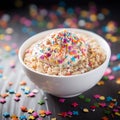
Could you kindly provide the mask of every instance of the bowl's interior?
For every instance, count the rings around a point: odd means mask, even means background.
[[[48,30],[37,34],[31,37],[24,42],[21,46],[19,50],[19,59],[23,66],[30,70],[31,71],[39,74],[43,74],[44,73],[39,73],[29,68],[27,68],[29,67],[25,65],[23,61],[24,53],[25,51],[30,45],[39,40],[43,40],[41,39],[45,37],[44,36],[46,37],[47,35],[54,31],[58,31],[63,28],[59,28],[59,29]],[[108,63],[110,58],[111,52],[110,48],[107,42],[100,36],[92,32],[85,30],[70,28],[66,28],[69,30],[74,32],[85,33],[94,37],[99,43],[104,50],[105,50],[106,54],[106,58],[105,62],[101,65],[98,67],[102,67],[102,65]],[[74,76],[76,75],[72,75],[69,77]],[[55,77],[59,77],[61,76],[57,76]],[[67,76],[63,76],[61,77],[65,77]],[[85,74],[87,73],[82,73]],[[50,76],[52,75],[47,75]]]

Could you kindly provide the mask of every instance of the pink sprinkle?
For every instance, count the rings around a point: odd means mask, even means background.
[[[62,98],[58,100],[60,101],[58,102],[64,103],[65,101],[66,100]]]
[[[1,100],[0,98],[0,103],[4,104],[5,102],[6,104],[6,101],[3,97]]]
[[[72,48],[72,46],[68,46],[68,49],[71,50]]]
[[[43,61],[44,57],[43,54],[42,56],[41,54],[40,59],[42,59]]]
[[[51,111],[46,111],[46,113],[45,111],[46,115],[51,115],[52,114]]]
[[[116,61],[117,60],[117,56],[116,55],[112,55],[111,57],[111,61]]]
[[[29,96],[30,97],[34,97],[35,95],[33,92],[29,93],[28,97]]]
[[[105,72],[104,75],[105,76],[106,76],[112,73],[112,72],[111,68],[108,67]]]
[[[101,95],[97,94],[93,96],[95,99],[99,99],[101,97],[99,96]]]
[[[15,43],[13,43],[12,46],[12,48],[16,49],[17,48],[17,44]]]
[[[116,109],[113,109],[114,112],[118,112],[120,110]]]
[[[58,61],[60,64],[63,63],[63,60],[58,60]]]
[[[104,103],[100,103],[98,104],[102,107],[106,107],[106,103],[102,102]]]
[[[73,102],[72,105],[73,107],[77,107],[78,105],[78,103],[77,102]]]
[[[49,53],[46,54],[48,58],[49,57],[52,55]]]
[[[27,19],[24,21],[24,23],[27,27],[31,26],[31,21]]]
[[[33,112],[32,114],[36,119],[38,117],[38,113],[37,112]]]
[[[14,99],[15,101],[19,101],[21,99],[19,97],[15,97]]]
[[[113,75],[109,75],[108,78],[110,80],[114,80],[115,78],[115,76]]]
[[[70,111],[68,111],[68,115],[72,116],[73,113]]]
[[[12,36],[8,35],[6,35],[5,38],[6,41],[10,41],[12,38]]]

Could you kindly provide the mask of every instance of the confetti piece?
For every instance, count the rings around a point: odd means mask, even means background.
[[[108,96],[107,98],[106,96],[106,101],[109,102],[113,100],[114,99],[110,96]]]
[[[31,114],[35,111],[32,109],[28,109],[27,113],[28,112],[30,114]]]
[[[53,113],[50,111],[45,111],[46,115],[51,115]]]
[[[96,84],[99,86],[103,86],[105,84],[104,81],[100,80],[102,81],[100,81]]]
[[[100,102],[102,103],[98,103],[100,107],[104,107],[103,108],[107,106],[105,102]]]
[[[83,112],[87,113],[88,112],[90,111],[86,108],[83,108]]]
[[[108,120],[110,119],[106,116],[105,116],[100,119],[102,120]]]
[[[35,118],[39,118],[37,117],[39,116],[37,112],[33,112],[32,114]]]
[[[91,99],[89,98],[85,98],[85,102],[89,103],[90,101],[91,103]]]
[[[79,112],[77,111],[73,111],[73,115],[78,116],[79,114]]]
[[[19,116],[13,115],[9,116],[11,117],[11,120],[19,120],[18,117]]]
[[[14,88],[13,90],[12,88],[8,90],[9,94],[14,94],[15,93]]]
[[[104,75],[105,76],[106,76],[112,73],[112,72],[111,68],[108,67],[105,72]]]
[[[73,102],[72,105],[73,107],[77,107],[78,105],[78,103],[77,102]]]
[[[6,102],[5,98],[1,98],[0,101],[0,103],[5,104],[3,103],[7,103]]]
[[[120,78],[117,78],[116,80],[116,84],[118,84],[119,86],[120,82]]]
[[[9,28],[9,26],[6,30],[7,35],[8,34],[12,34],[13,32],[13,28]]]
[[[33,93],[37,94],[39,92],[38,89],[33,89],[32,92]]]
[[[105,97],[104,96],[100,96],[99,99],[101,100],[105,100]]]
[[[51,120],[57,120],[57,118],[51,118]]]
[[[80,95],[78,96],[80,99],[84,99],[86,97],[84,95]]]
[[[21,93],[18,92],[14,95],[17,97],[21,97]]]
[[[35,120],[35,117],[30,115],[28,118],[28,120]]]
[[[22,115],[18,118],[20,118],[20,120],[27,120],[27,117],[24,115]]]
[[[104,109],[104,113],[108,115],[112,112],[111,111],[106,109],[105,111]]]
[[[60,98],[59,101],[59,102],[64,103],[65,101],[65,99],[64,98]]]
[[[15,97],[14,99],[16,102],[20,101],[20,98],[19,97]]]
[[[25,80],[22,80],[20,83],[21,86],[25,86],[27,84]]]
[[[9,118],[10,116],[11,115],[7,112],[3,113],[3,115],[5,118]]]
[[[31,92],[27,95],[30,97],[35,97],[35,94],[32,92]]]
[[[0,95],[2,98],[5,98],[10,95],[7,93],[5,93]]]
[[[27,107],[23,106],[20,107],[20,108],[22,112],[27,112]]]
[[[45,104],[45,101],[41,99],[41,100],[38,101],[38,104],[42,105]]]

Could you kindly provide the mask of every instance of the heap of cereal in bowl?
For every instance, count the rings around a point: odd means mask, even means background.
[[[38,72],[47,74],[51,75],[55,75],[60,76],[60,75],[65,76],[71,75],[80,74],[87,72],[96,68],[100,66],[106,59],[106,55],[104,50],[95,39],[91,36],[84,33],[83,34],[81,33],[75,32],[65,29],[57,31],[56,31],[47,36],[43,39],[36,42],[28,48],[25,52],[24,59],[24,63],[30,68]]]

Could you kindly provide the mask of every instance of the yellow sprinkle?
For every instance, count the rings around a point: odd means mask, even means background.
[[[118,94],[120,94],[120,91],[118,91]]]
[[[82,10],[81,12],[81,16],[84,17],[88,17],[88,11]]]
[[[97,16],[95,14],[91,14],[90,17],[91,21],[95,22],[97,20]]]
[[[119,112],[115,112],[115,115],[120,116],[120,113]]]
[[[9,45],[5,45],[4,47],[5,51],[9,51],[8,52],[12,49],[11,48]]]
[[[114,36],[111,37],[111,42],[117,42],[118,40],[118,38]]]
[[[108,39],[110,39],[112,35],[113,34],[108,33],[108,35],[107,33],[105,37]]]
[[[0,40],[3,40],[5,36],[3,35],[5,34],[0,34]]]
[[[96,84],[100,86],[104,85],[104,81],[100,81]]]
[[[117,78],[116,83],[119,84],[120,84],[120,78]]]
[[[58,120],[55,118],[51,118],[51,120]]]
[[[105,97],[104,96],[100,96],[99,100],[100,99],[101,100],[105,100]]]
[[[29,116],[28,120],[35,120],[35,117],[33,116]]]
[[[85,109],[84,107],[83,112],[89,112],[89,111],[86,107]]]

